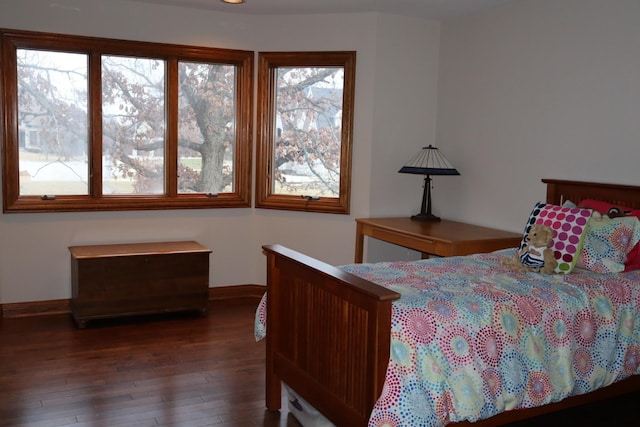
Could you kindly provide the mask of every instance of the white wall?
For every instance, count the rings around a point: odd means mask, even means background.
[[[371,210],[377,216],[407,216],[407,208],[410,214],[419,213],[423,189],[423,176],[399,174],[398,170],[424,146],[435,144],[437,105],[438,52],[440,25],[425,25],[416,20],[387,15],[380,19],[378,27],[377,52],[379,58],[375,74],[376,101],[374,108],[375,137],[373,141],[371,165],[373,172],[371,178]],[[366,239],[368,262],[402,259],[419,259],[420,253],[372,239]],[[420,40],[419,49],[403,49],[407,40]],[[395,111],[389,106],[396,106],[400,111]]]
[[[480,15],[443,22],[441,30],[437,142],[462,175],[459,179],[443,177],[434,191],[440,213],[449,217],[520,232],[533,203],[545,197],[545,189],[540,178],[559,178],[640,185],[640,2],[636,0],[527,0],[508,4]]]
[[[333,264],[353,262],[355,226],[354,218],[386,214],[408,215],[416,210],[420,195],[420,182],[397,175],[397,169],[416,148],[435,137],[435,91],[439,24],[433,21],[374,14],[355,14],[315,16],[264,16],[254,17],[166,7],[115,0],[1,0],[0,5],[0,27],[126,39],[265,51],[308,50],[357,50],[356,106],[353,153],[351,215],[313,214],[252,209],[33,214],[4,214],[0,216],[0,301],[4,303],[70,298],[69,245],[172,240],[196,240],[212,249],[210,286],[264,283],[265,260],[260,248],[262,244],[281,243]],[[402,78],[390,82],[395,61]],[[402,96],[393,96],[396,85]]]

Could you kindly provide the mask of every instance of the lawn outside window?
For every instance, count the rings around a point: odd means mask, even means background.
[[[140,42],[0,29],[2,78],[1,83],[3,131],[3,212],[42,212],[249,207],[251,200],[251,165],[253,52],[203,47]]]

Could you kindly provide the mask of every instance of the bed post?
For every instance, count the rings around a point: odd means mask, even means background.
[[[277,411],[281,409],[281,405],[282,387],[280,378],[276,375],[274,356],[274,344],[277,339],[278,329],[276,326],[279,322],[277,318],[279,311],[278,305],[279,299],[278,294],[279,290],[278,283],[279,283],[278,276],[279,272],[275,263],[275,255],[270,252],[266,252],[267,256],[267,280],[269,285],[267,289],[268,313],[266,320],[267,325],[266,350],[266,406],[268,410]]]

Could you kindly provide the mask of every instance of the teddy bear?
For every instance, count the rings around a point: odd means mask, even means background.
[[[533,224],[524,239],[525,245],[517,251],[513,257],[506,257],[502,259],[502,265],[517,271],[538,272],[546,274],[553,274],[557,264],[553,251],[549,246],[553,238],[554,232],[550,227],[540,224]]]

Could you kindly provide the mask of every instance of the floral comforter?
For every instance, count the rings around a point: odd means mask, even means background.
[[[568,275],[544,275],[536,273],[513,273],[500,266],[500,258],[512,253],[507,250],[488,254],[393,263],[357,264],[340,267],[346,271],[399,292],[403,296],[393,303],[390,359],[384,389],[371,415],[369,426],[440,426],[452,421],[475,421],[507,410],[537,406],[591,391],[640,372],[640,272],[601,274],[579,269]],[[256,316],[256,337],[264,336],[264,301]]]

